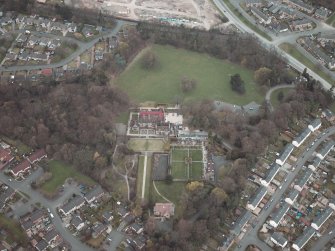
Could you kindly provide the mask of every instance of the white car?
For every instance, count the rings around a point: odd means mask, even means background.
[[[53,220],[54,216],[52,213],[51,214],[50,212],[50,216]]]

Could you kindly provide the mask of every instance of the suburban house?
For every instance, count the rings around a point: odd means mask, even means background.
[[[254,7],[251,7],[251,13],[258,19],[260,23],[269,24],[271,23],[271,17],[270,17],[265,14],[260,10]]]
[[[308,126],[309,129],[313,132],[317,130],[321,127],[322,123],[321,119],[319,118],[317,118],[313,120]]]
[[[101,187],[101,186],[98,185],[93,188],[86,194],[85,195],[84,197],[87,203],[91,203],[96,200],[103,196],[104,192]]]
[[[297,136],[292,142],[292,143],[295,147],[299,147],[308,137],[311,133],[311,130],[308,128],[307,128]]]
[[[84,198],[80,196],[77,196],[73,199],[72,199],[65,204],[61,207],[60,206],[59,211],[65,215],[66,216],[70,214],[76,210],[82,207],[85,203],[85,202]]]
[[[318,152],[316,156],[320,158],[322,161],[334,147],[335,143],[335,141],[332,140],[330,141]]]
[[[48,243],[44,240],[42,238],[42,240],[38,242],[35,246],[36,250],[38,251],[42,251],[47,250],[48,246]]]
[[[330,199],[329,206],[329,207],[333,209],[334,211],[335,209],[335,199],[334,197],[331,201]]]
[[[17,165],[11,170],[10,171],[14,177],[17,177],[27,172],[31,169],[31,165],[29,161],[25,159],[21,163]]]
[[[27,41],[28,37],[28,36],[22,33],[17,37],[16,41],[19,43],[23,43]]]
[[[333,213],[334,212],[332,208],[329,207],[325,209],[319,216],[314,219],[311,225],[314,229],[318,231],[326,221],[330,218]]]
[[[0,170],[1,170],[9,164],[14,158],[11,153],[10,149],[3,149],[1,146],[0,149]]]
[[[108,229],[107,226],[99,222],[97,222],[92,228],[92,236],[93,238],[97,238],[102,234]]]
[[[25,217],[20,221],[21,223],[22,228],[26,231],[27,235],[30,236],[37,232],[39,230],[44,227],[43,221],[49,218],[46,210],[44,209],[37,209],[29,215]]]
[[[335,121],[335,115],[331,110],[327,109],[325,109],[322,113],[323,117],[324,117],[330,122]]]
[[[276,163],[282,166],[286,161],[294,149],[294,146],[290,143],[288,144],[287,144],[281,154],[277,160],[276,158]]]
[[[280,248],[284,248],[287,244],[288,242],[287,240],[282,233],[278,232],[274,232],[271,237],[271,241],[276,245],[282,247]]]
[[[304,18],[304,19],[295,20],[290,23],[290,25],[289,25],[292,31],[302,31],[312,29],[313,25],[312,21],[311,21],[308,19]]]
[[[131,231],[138,234],[142,233],[144,229],[142,228],[144,227],[139,224],[135,222],[136,223],[131,224],[129,227]]]
[[[327,9],[323,7],[321,7],[317,9],[314,14],[315,16],[316,17],[323,20],[327,19],[328,15],[332,12]]]
[[[264,1],[262,0],[245,0],[246,7],[254,7],[258,8],[264,6]]]
[[[47,154],[44,149],[40,149],[40,150],[35,151],[32,155],[27,158],[31,164],[35,164],[34,163],[39,161],[44,158],[47,158]]]
[[[109,211],[105,211],[107,212],[104,212],[102,216],[104,220],[106,223],[110,222],[113,218],[113,216],[111,212]]]
[[[269,223],[271,223],[269,224],[275,228],[277,227],[283,218],[290,208],[291,205],[287,203],[284,203],[272,218]]]
[[[44,235],[43,238],[48,244],[48,245],[53,246],[57,246],[57,242],[58,244],[62,239],[58,232],[54,229],[51,230]]]
[[[317,168],[318,168],[322,161],[320,158],[316,157],[314,158],[312,163],[308,165],[308,168],[312,170],[314,172],[315,172]]]
[[[122,217],[123,218],[124,218],[130,214],[130,212],[124,207],[118,207],[117,210],[118,215]]]
[[[316,232],[314,228],[310,227],[306,228],[301,236],[296,240],[292,246],[296,251],[300,251],[306,244],[315,234]]]
[[[71,225],[73,225],[77,231],[80,231],[85,225],[84,221],[82,220],[80,216],[74,216],[71,220]]]
[[[293,204],[297,198],[299,194],[299,191],[294,189],[292,189],[289,193],[285,199],[285,203],[286,202],[291,205],[293,205]]]
[[[177,137],[183,140],[187,140],[189,139],[194,140],[198,140],[203,141],[207,139],[208,137],[208,133],[204,131],[200,131],[198,130],[194,131],[186,130],[178,130],[178,134]]]
[[[282,7],[279,11],[280,15],[280,19],[291,18],[289,19],[294,18],[296,17],[296,12],[293,10],[289,8]]]
[[[267,193],[267,188],[265,187],[260,187],[256,192],[252,199],[248,202],[247,207],[249,209],[252,211],[256,209],[260,203]]]
[[[270,167],[265,179],[262,179],[261,182],[262,185],[267,187],[271,182],[274,178],[278,172],[280,168],[280,167],[281,166],[276,163],[272,163]]]
[[[68,32],[74,33],[77,32],[77,25],[73,23],[69,23],[67,24],[66,24]]]
[[[245,226],[249,221],[252,217],[252,213],[251,212],[247,210],[235,223],[234,227],[232,231],[236,236],[240,235],[240,234]]]
[[[310,14],[311,13],[314,11],[314,8],[310,5],[307,4],[301,0],[283,0],[283,2],[290,6],[306,12]]]
[[[172,203],[156,203],[154,207],[154,215],[158,217],[162,217],[169,218],[174,215],[175,205]]]
[[[306,169],[303,173],[304,174],[300,177],[299,178],[297,182],[295,183],[294,188],[295,189],[300,192],[304,189],[303,188],[309,180],[311,177],[313,173],[314,172],[310,169]]]

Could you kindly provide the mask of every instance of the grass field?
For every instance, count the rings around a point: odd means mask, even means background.
[[[200,162],[192,162],[192,163],[190,167],[190,179],[198,180],[202,179],[203,169],[203,164]]]
[[[265,38],[270,41],[272,41],[272,38],[266,33],[253,24],[248,21],[239,11],[239,10],[234,7],[230,2],[230,0],[224,0],[224,1],[230,10],[245,24],[250,28]]]
[[[214,58],[208,55],[189,51],[168,46],[155,45],[145,50],[151,50],[155,55],[160,64],[154,69],[150,70],[146,70],[141,67],[141,59],[144,53],[140,53],[115,82],[122,89],[127,92],[131,99],[139,103],[147,101],[166,103],[176,102],[177,99],[184,99],[184,101],[206,99],[215,99],[222,100],[239,105],[245,105],[252,101],[262,103],[264,98],[260,91],[259,87],[253,82],[253,72],[245,68],[227,61]],[[246,92],[243,96],[232,91],[230,85],[230,76],[238,72],[245,83]],[[180,86],[180,82],[183,76],[197,80],[197,85],[195,89],[187,94],[182,94]]]
[[[288,94],[292,91],[293,91],[293,88],[282,88],[284,89],[280,89],[273,92],[270,99],[271,103],[274,108],[278,106],[280,103],[280,101],[278,99],[278,94],[281,92],[283,92],[284,96],[283,100],[284,99],[285,99]]]
[[[48,164],[49,164],[49,170],[52,174],[52,178],[41,186],[41,191],[46,194],[50,195],[54,194],[61,185],[63,185],[66,179],[71,177],[75,179],[77,182],[89,185],[92,185],[96,183],[90,178],[89,177],[82,174],[74,168],[71,166],[60,161],[55,160],[51,160]]]
[[[188,178],[187,165],[183,162],[172,162],[171,167],[171,174],[174,179],[183,179],[187,180]]]
[[[145,139],[133,138],[128,141],[128,147],[131,149],[136,152],[149,151],[154,151],[158,152],[160,151],[164,151],[164,144],[163,140],[159,139]]]
[[[334,81],[331,76],[330,76],[326,73],[320,69],[304,55],[297,50],[294,45],[287,43],[283,43],[279,45],[279,47],[292,56],[319,75],[331,84],[334,85]]]
[[[188,157],[188,150],[184,149],[173,149],[171,152],[171,161],[185,161],[185,158]]]
[[[333,13],[326,21],[326,23],[334,27],[335,27],[335,13]]]
[[[190,150],[190,155],[192,159],[192,161],[201,161],[203,160],[202,156],[203,158],[202,150]]]

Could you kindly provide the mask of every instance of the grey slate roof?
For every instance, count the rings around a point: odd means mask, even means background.
[[[295,147],[291,144],[287,144],[281,154],[278,159],[282,162],[285,162],[293,150],[294,148]]]
[[[76,196],[75,198],[71,200],[60,208],[66,213],[70,212],[74,208],[80,205],[85,202],[84,198],[80,196]]]
[[[303,233],[294,243],[296,245],[300,248],[300,249],[304,247],[307,242],[313,237],[316,232],[312,227],[308,227]]]
[[[315,128],[318,127],[321,123],[321,121],[318,117],[317,119],[315,119],[310,123],[311,127],[312,125],[314,129]]]
[[[272,218],[272,219],[275,223],[279,224],[279,223],[285,215],[289,209],[290,207],[290,205],[289,204],[285,202],[277,212]]]
[[[298,191],[294,189],[292,189],[289,193],[286,198],[292,199],[290,200],[294,202],[298,196],[299,195],[299,191]]]
[[[265,179],[264,180],[268,183],[270,183],[274,177],[275,177],[278,172],[280,168],[280,165],[276,164],[278,163],[273,163],[273,165],[272,163]]]
[[[103,195],[104,191],[102,190],[101,186],[98,185],[93,188],[86,194],[85,194],[84,198],[85,196],[86,201],[90,201],[99,197],[102,195]]]
[[[323,156],[324,158],[334,146],[335,145],[335,141],[332,140],[328,142],[319,152],[319,154]]]
[[[251,212],[247,210],[236,222],[232,231],[235,235],[239,235],[241,233],[242,229],[252,217],[252,213]]]
[[[295,141],[300,145],[306,138],[310,135],[311,131],[309,128],[307,128],[299,134],[294,140]]]
[[[251,198],[250,204],[255,207],[257,207],[260,202],[263,198],[267,192],[267,189],[264,187],[260,187],[256,192],[252,199]]]
[[[306,169],[303,173],[303,175],[299,178],[298,176],[298,181],[294,184],[302,188],[308,181],[312,175],[313,173],[313,171],[309,169]]]
[[[327,207],[320,215],[313,220],[314,225],[315,224],[319,227],[321,227],[325,222],[333,213],[333,209],[332,209],[329,207]]]
[[[272,238],[278,243],[282,246],[287,242],[287,240],[282,233],[278,232],[274,232],[271,237]]]

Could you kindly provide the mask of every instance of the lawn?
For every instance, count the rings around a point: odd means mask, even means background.
[[[334,27],[335,27],[335,13],[333,13],[326,21],[326,23]]]
[[[171,161],[182,161],[184,162],[186,157],[188,157],[188,150],[186,149],[174,149],[172,150],[171,151]]]
[[[128,122],[129,116],[129,112],[127,111],[125,112],[123,112],[119,114],[116,118],[116,122],[118,123],[122,123],[127,124]]]
[[[78,183],[84,183],[82,184],[92,185],[96,183],[90,178],[89,177],[82,174],[74,168],[71,166],[60,161],[55,160],[51,160],[48,164],[49,166],[49,170],[52,174],[52,178],[41,186],[41,191],[46,194],[50,195],[54,194],[61,185],[63,185],[66,179],[71,177],[75,179]]]
[[[190,179],[196,180],[200,180],[202,179],[203,171],[203,163],[199,162],[192,162],[191,166],[190,167]]]
[[[203,157],[202,150],[198,149],[199,150],[190,150],[190,156],[192,157],[192,161],[202,161],[203,159]]]
[[[254,31],[259,34],[265,38],[270,41],[272,41],[272,39],[267,33],[263,31],[253,24],[248,21],[243,15],[243,14],[239,12],[239,10],[234,7],[230,2],[230,0],[224,0],[224,1],[228,7],[235,15],[236,16],[245,24]]]
[[[163,140],[159,139],[141,139],[133,138],[128,141],[128,147],[134,151],[136,152],[149,151],[156,151],[154,152],[164,151],[164,144]]]
[[[284,96],[283,100],[285,100],[285,99],[290,92],[293,91],[293,88],[281,88],[283,89],[279,89],[273,92],[270,99],[272,105],[275,109],[280,103],[280,101],[278,99],[278,94],[281,92],[283,92]]]
[[[187,180],[188,178],[187,165],[185,163],[181,162],[172,162],[171,165],[171,174],[174,180],[175,179],[183,179]]]
[[[27,236],[21,227],[19,223],[13,220],[6,217],[2,214],[0,214],[0,229],[4,229],[4,230],[8,231],[8,238],[5,240],[11,244],[15,242],[22,243],[22,244],[27,243]]]
[[[199,53],[181,49],[177,49],[171,46],[155,45],[145,51],[151,50],[155,55],[159,63],[157,67],[151,70],[144,70],[141,65],[141,59],[144,53],[140,53],[115,82],[118,85],[129,95],[131,99],[137,102],[153,101],[160,103],[174,103],[179,99],[184,99],[184,101],[206,99],[213,99],[222,100],[239,105],[245,105],[252,101],[262,103],[264,99],[259,87],[253,82],[253,72],[243,67],[225,60],[217,59],[206,54]],[[242,95],[232,91],[230,85],[230,76],[238,72],[244,81],[245,85],[246,93]],[[185,94],[181,93],[180,83],[183,76],[196,80],[197,84],[195,89],[189,93]]]
[[[325,72],[320,69],[304,55],[297,50],[294,45],[287,43],[283,43],[279,45],[280,48],[286,52],[312,70],[323,78],[331,84],[334,85],[334,81],[331,76],[330,76]]]

